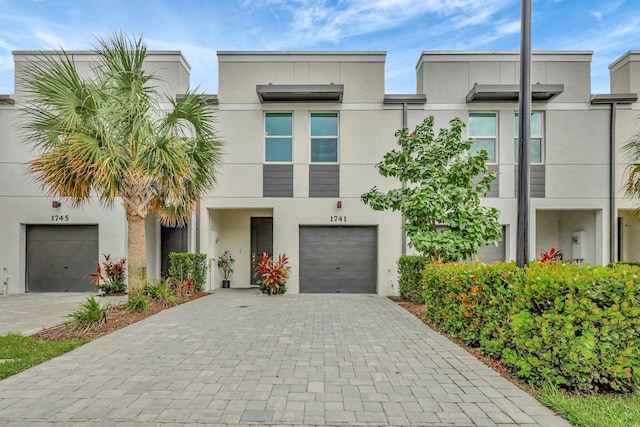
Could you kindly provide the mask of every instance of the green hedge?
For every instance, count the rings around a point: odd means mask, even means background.
[[[609,267],[614,267],[620,265],[639,266],[640,266],[640,261],[618,261],[609,264]]]
[[[422,270],[431,258],[423,256],[404,255],[400,257],[398,262],[399,284],[399,291],[401,296],[411,301],[422,303],[424,302],[423,291],[423,281]]]
[[[470,345],[479,347],[485,352],[501,359],[518,377],[538,387],[546,383],[582,391],[600,390],[628,391],[637,390],[640,384],[640,268],[621,265],[615,268],[580,266],[574,264],[558,263],[541,264],[533,262],[523,269],[519,269],[512,263],[428,264],[423,271],[425,283],[424,295],[427,307],[426,317],[448,333],[460,338]]]
[[[207,270],[206,263],[206,254],[190,253],[181,253],[171,252],[169,255],[170,261],[170,265],[168,273],[171,278],[182,281],[185,281],[192,277],[195,281],[195,289],[199,291],[203,290],[206,279]]]

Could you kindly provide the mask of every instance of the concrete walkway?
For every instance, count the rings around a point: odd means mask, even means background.
[[[420,321],[385,297],[369,295],[288,295],[281,297],[260,296],[255,290],[237,292],[231,288],[163,312],[90,343],[60,357],[0,382],[0,426],[86,425],[91,426],[133,425],[137,426],[178,425],[296,425],[547,426],[569,426],[569,424],[451,342],[427,328]]]
[[[40,293],[12,294],[0,296],[0,335],[4,335],[10,332],[19,333],[23,335],[31,335],[43,329],[64,323],[69,320],[66,316],[79,308],[89,296],[95,294],[90,292],[79,293]],[[119,303],[125,301],[127,297],[113,296],[108,297],[96,296],[96,300],[102,305]]]

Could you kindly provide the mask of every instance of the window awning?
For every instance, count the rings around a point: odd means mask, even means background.
[[[386,104],[417,104],[415,105],[425,104],[427,100],[426,95],[422,94],[385,94],[383,103]]]
[[[475,83],[473,87],[466,97],[466,103],[483,102],[518,102],[519,98],[519,85],[511,84],[481,84]],[[564,91],[564,84],[541,84],[537,83],[532,85],[532,102],[549,102]]]
[[[591,104],[610,104],[614,103],[621,104],[628,104],[632,103],[637,102],[638,98],[638,94],[634,93],[614,93],[612,94],[600,94],[592,95]]]
[[[256,88],[257,95],[262,103],[277,102],[342,102],[342,98],[344,90],[344,85],[340,84],[288,85],[279,85],[269,84],[267,85],[257,85]]]

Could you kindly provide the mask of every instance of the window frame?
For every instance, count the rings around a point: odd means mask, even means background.
[[[491,153],[489,153],[489,159],[486,164],[498,164],[499,162],[498,144],[499,122],[499,115],[497,111],[469,111],[469,138],[475,141],[477,139],[486,140],[493,139],[493,161],[491,158]],[[493,136],[489,135],[471,135],[471,117],[474,115],[488,115],[492,114],[495,122],[495,133]]]
[[[530,154],[530,163],[538,165],[545,164],[545,128],[546,118],[543,110],[537,110],[531,112],[531,116],[535,114],[540,116],[540,137],[535,137],[530,134],[530,142],[534,139],[540,139],[540,162],[535,162],[531,161],[531,151]],[[518,162],[518,147],[519,130],[516,132],[518,120],[519,113],[517,110],[514,114],[514,162],[517,166]],[[530,130],[533,132],[533,129]]]
[[[309,164],[316,165],[335,165],[340,163],[340,115],[338,111],[310,111],[309,116]],[[312,157],[313,153],[313,142],[315,138],[315,140],[324,139],[336,139],[336,160],[329,162],[323,162],[313,161]],[[314,114],[335,114],[336,122],[336,127],[337,135],[326,135],[314,136],[312,132],[312,118]]]
[[[266,164],[293,164],[294,154],[294,140],[293,136],[294,132],[294,115],[293,111],[264,111],[263,114],[263,163]],[[271,161],[267,160],[267,143],[268,139],[283,139],[286,138],[290,138],[291,142],[291,161]],[[287,136],[283,135],[274,135],[276,136],[267,135],[267,118],[268,114],[289,114],[291,121],[291,135]]]

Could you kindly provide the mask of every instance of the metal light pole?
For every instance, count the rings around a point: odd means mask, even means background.
[[[530,144],[531,96],[531,0],[521,0],[521,35],[520,58],[519,123],[518,150],[518,171],[517,224],[516,261],[518,266],[523,267],[529,260],[529,241],[528,237],[529,215],[529,192]]]

